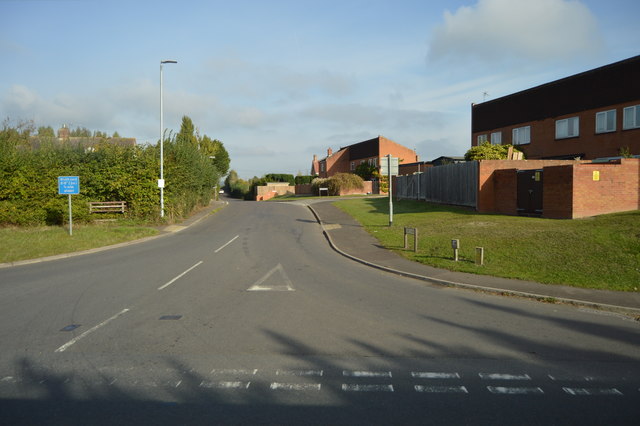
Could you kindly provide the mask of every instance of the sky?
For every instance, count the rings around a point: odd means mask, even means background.
[[[321,158],[333,150],[381,135],[414,150],[425,162],[441,156],[463,155],[471,146],[471,104],[483,102],[640,54],[640,1],[636,0],[348,0],[176,0],[0,0],[0,118],[15,123],[30,119],[37,126],[80,127],[136,138],[138,143],[156,143],[160,136],[160,60],[177,60],[163,67],[164,127],[177,133],[183,115],[191,117],[200,134],[223,141],[231,159],[231,167],[244,179],[269,173],[309,174],[314,153]]]

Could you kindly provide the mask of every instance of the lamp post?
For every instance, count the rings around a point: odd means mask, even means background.
[[[164,188],[165,184],[164,180],[163,149],[164,132],[163,113],[163,64],[175,64],[178,62],[174,60],[161,60],[160,63],[160,177],[158,181],[158,186],[160,189],[160,216],[164,218]]]

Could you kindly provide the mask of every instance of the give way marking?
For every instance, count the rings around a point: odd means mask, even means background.
[[[278,264],[252,285],[247,291],[295,291],[290,280],[281,264]]]

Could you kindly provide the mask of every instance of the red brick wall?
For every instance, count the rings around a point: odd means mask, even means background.
[[[496,191],[496,185],[494,177],[495,170],[510,169],[530,170],[537,169],[541,169],[546,166],[563,165],[570,165],[575,163],[574,161],[562,160],[481,160],[479,166],[478,191],[477,210],[480,212],[496,212],[498,203]],[[513,193],[514,201],[502,200],[500,202],[503,207],[513,204],[517,205],[517,194]],[[504,196],[504,193],[499,196]]]
[[[547,218],[565,219],[572,218],[573,192],[573,181],[574,165],[566,165],[562,166],[548,166],[543,168],[543,216]]]
[[[508,215],[517,215],[517,169],[500,169],[494,171],[493,179],[495,203],[495,212]]]
[[[389,154],[400,159],[400,163],[408,163],[417,162],[418,158],[414,150],[410,149],[388,139],[384,137],[380,136],[379,139],[379,156],[381,157],[385,156]]]
[[[575,218],[592,216],[602,214],[640,209],[640,159],[622,159],[619,164],[582,164],[575,167],[573,175],[574,183],[573,188],[573,208],[572,217]],[[599,180],[595,181],[593,175],[595,171],[599,172]]]
[[[618,156],[621,147],[628,147],[633,155],[640,154],[640,129],[623,130],[623,107],[638,105],[639,101],[635,101],[556,117],[551,117],[543,120],[519,124],[489,131],[477,132],[472,134],[471,146],[477,146],[477,136],[483,134],[490,138],[491,133],[495,131],[502,131],[502,144],[512,144],[512,129],[531,125],[531,144],[517,145],[517,148],[523,151],[527,159],[541,159],[539,158],[585,153],[584,159],[593,159],[603,157]],[[555,135],[556,120],[578,116],[580,120],[578,137],[556,140]],[[596,113],[616,108],[616,132],[596,134],[595,127]]]

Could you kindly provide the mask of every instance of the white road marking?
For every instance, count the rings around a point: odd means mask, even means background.
[[[238,238],[239,238],[239,235],[237,235],[225,244],[214,251],[214,253],[218,253]]]
[[[392,373],[387,371],[387,372],[365,371],[353,371],[343,370],[343,376],[348,377],[375,377],[377,378],[382,377],[386,377],[390,378],[392,377]]]
[[[275,375],[292,376],[316,376],[320,377],[323,376],[323,370],[277,370]]]
[[[64,351],[77,342],[93,332],[104,326],[115,319],[129,311],[129,308],[123,310],[106,320],[88,330],[76,337],[71,340],[54,351],[57,352],[62,352]]]
[[[342,384],[342,390],[350,392],[394,392],[393,385],[377,385],[355,384]]]
[[[507,394],[511,395],[532,394],[544,394],[544,392],[541,388],[537,387],[499,387],[487,386],[487,388],[491,393],[496,394]]]
[[[416,392],[433,393],[463,393],[468,394],[468,391],[465,386],[429,386],[415,385],[414,388]]]
[[[596,378],[589,376],[580,377],[572,376],[555,376],[548,374],[548,376],[551,380],[556,381],[587,381],[587,382],[596,380]]]
[[[210,373],[210,374],[215,375],[233,375],[237,376],[250,375],[256,375],[258,371],[258,369],[213,369]]]
[[[203,263],[203,261],[200,261],[179,275],[174,278],[170,281],[158,288],[158,290],[162,290],[172,284],[179,279],[185,275],[189,272],[197,267]]]
[[[220,381],[212,382],[208,381],[204,381],[200,383],[200,387],[212,389],[248,389],[251,382],[233,381]]]
[[[431,379],[460,379],[460,375],[457,373],[434,372],[411,372],[412,377],[416,378]]]
[[[247,291],[295,291],[290,280],[284,270],[281,264],[278,264],[250,287]],[[280,271],[280,278],[285,284],[281,284],[278,280],[278,284],[272,285],[263,285],[276,271]]]
[[[319,391],[321,390],[321,384],[317,383],[282,383],[274,382],[270,384],[270,389],[275,390],[279,390],[302,391],[306,391],[310,390]]]
[[[599,395],[599,396],[606,395],[610,395],[621,396],[624,394],[615,388],[573,388],[563,387],[563,390],[567,393],[571,395],[578,396],[582,396]]]
[[[514,375],[510,374],[490,373],[479,373],[479,377],[482,379],[493,380],[531,380],[531,377],[527,374]]]

